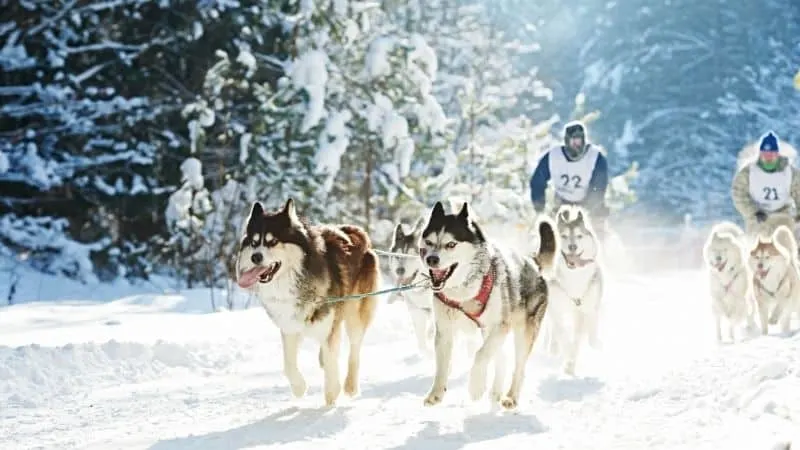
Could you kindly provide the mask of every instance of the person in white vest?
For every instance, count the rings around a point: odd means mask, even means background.
[[[770,131],[760,138],[758,157],[742,166],[734,176],[731,189],[734,206],[742,216],[747,234],[754,238],[757,234],[771,234],[781,223],[794,231],[796,218],[793,210],[800,205],[800,171],[790,163],[789,159],[779,154],[779,141],[774,132]]]
[[[565,125],[563,134],[564,144],[545,151],[541,156],[530,179],[530,195],[535,210],[539,213],[543,212],[553,214],[561,204],[575,204],[587,209],[596,232],[602,237],[605,231],[605,222],[610,212],[604,201],[609,180],[607,159],[603,149],[589,141],[585,125],[579,121],[571,121]],[[548,181],[552,181],[554,196],[553,210],[548,212],[544,211],[546,203],[545,193]]]

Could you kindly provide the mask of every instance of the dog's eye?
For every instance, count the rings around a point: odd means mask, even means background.
[[[580,240],[581,239],[583,238],[583,235],[579,235],[581,234],[577,235],[576,234],[576,239]]]
[[[273,239],[266,241],[265,241],[264,245],[267,247],[273,247],[277,245],[278,244],[278,240],[273,238]]]
[[[456,245],[456,242],[454,241],[449,241],[445,246],[445,248],[449,249],[453,249]]]
[[[433,242],[432,242],[429,240],[425,240],[424,243],[425,245],[430,247],[434,246]]]
[[[257,247],[259,244],[259,240],[256,238],[250,240],[250,246],[255,247]]]

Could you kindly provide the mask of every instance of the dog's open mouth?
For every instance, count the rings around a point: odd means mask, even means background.
[[[446,282],[452,274],[456,267],[457,267],[458,263],[454,263],[454,264],[444,269],[436,269],[430,268],[429,271],[430,276],[431,286],[434,291],[438,291],[444,288]]]
[[[575,268],[583,265],[585,263],[582,259],[582,253],[566,253],[562,252],[563,259],[569,268]]]
[[[274,262],[265,266],[257,266],[240,274],[237,281],[238,281],[239,286],[246,289],[252,287],[256,282],[265,283],[270,283],[280,268],[281,264],[280,262]]]

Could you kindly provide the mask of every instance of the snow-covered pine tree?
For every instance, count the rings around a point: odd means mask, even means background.
[[[178,254],[195,262],[193,277],[218,287],[233,278],[234,256],[241,234],[241,226],[253,201],[259,200],[269,208],[278,208],[289,197],[296,198],[300,212],[314,219],[323,219],[337,214],[337,203],[325,204],[322,180],[314,174],[314,158],[317,146],[327,73],[324,60],[312,55],[291,61],[296,51],[295,34],[292,29],[297,6],[288,1],[257,1],[234,9],[220,3],[207,5],[204,11],[208,26],[214,26],[218,39],[214,53],[215,61],[205,73],[200,95],[182,109],[189,141],[180,149],[184,155],[200,160],[205,168],[206,185],[210,192],[210,210],[201,218],[195,232],[204,246],[197,251],[173,246],[172,241],[183,238],[184,231],[172,229],[173,234],[155,239],[160,252],[160,261],[169,264]]]
[[[169,115],[176,111],[167,94],[180,85],[174,81],[180,71],[181,43],[192,40],[184,9],[167,1],[71,2],[45,0],[4,3],[0,28],[0,120],[0,198],[0,246],[6,253],[25,254],[32,265],[44,271],[62,273],[90,282],[98,273],[104,280],[121,275],[145,275],[148,269],[143,242],[161,226],[155,209],[165,192],[160,180],[163,151],[177,141],[169,129]]]
[[[328,105],[330,110],[347,115],[350,134],[348,151],[341,153],[339,166],[343,171],[331,193],[359,202],[353,219],[369,228],[378,242],[388,238],[392,224],[374,220],[389,218],[399,202],[415,196],[406,184],[413,175],[425,175],[411,170],[421,152],[431,152],[446,146],[447,121],[442,108],[431,90],[439,69],[436,53],[421,34],[408,31],[404,24],[393,19],[390,2],[383,3],[381,7],[353,2],[337,2],[344,7],[338,14],[330,15],[328,20],[334,24],[330,38],[337,44],[327,47],[331,70]],[[306,42],[309,48],[317,48],[319,40],[316,29]],[[335,174],[337,168],[328,165],[328,174]],[[328,153],[321,149],[320,155]]]
[[[527,183],[530,168],[528,161],[541,144],[539,138],[530,135],[531,121],[520,116],[521,111],[528,115],[532,110],[542,108],[549,100],[550,92],[532,71],[520,71],[513,61],[521,55],[535,49],[535,45],[524,46],[505,37],[504,33],[491,22],[486,3],[454,0],[416,0],[403,5],[401,12],[409,29],[427,36],[437,50],[439,71],[432,90],[453,122],[448,147],[426,163],[427,174],[415,187],[423,204],[410,205],[400,213],[404,219],[411,220],[434,201],[448,197],[471,201],[476,211],[482,218],[500,223],[519,222],[529,206]],[[532,98],[538,102],[519,103]]]
[[[205,218],[203,236],[210,244],[209,258],[229,264],[241,231],[230,223],[239,224],[249,210],[249,203],[257,199],[277,208],[291,195],[311,221],[347,221],[369,226],[369,217],[385,207],[375,198],[385,198],[391,189],[401,188],[415,147],[413,139],[433,139],[442,129],[441,110],[426,90],[435,74],[435,54],[418,36],[408,35],[390,24],[377,5],[338,1],[310,3],[264,2],[256,14],[252,9],[237,9],[237,24],[248,31],[221,41],[217,63],[206,73],[203,95],[185,109],[190,142],[183,151],[202,160],[207,173],[221,174],[211,183],[213,211]],[[226,278],[220,269],[213,279]],[[409,118],[415,119],[413,128],[408,126]]]

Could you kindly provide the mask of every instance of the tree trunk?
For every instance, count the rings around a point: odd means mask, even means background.
[[[371,184],[372,180],[373,161],[372,160],[372,146],[368,144],[366,151],[366,159],[365,181],[364,190],[364,204],[365,212],[364,210],[365,229],[368,234],[370,231],[371,203],[372,188]]]

